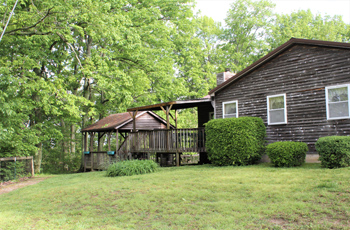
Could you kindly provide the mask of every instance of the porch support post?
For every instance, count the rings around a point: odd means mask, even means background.
[[[102,151],[102,145],[101,141],[103,134],[99,132],[97,133],[98,135],[98,149],[97,147],[98,151],[97,149],[98,152]]]
[[[111,151],[111,141],[110,143],[111,137],[111,132],[108,132],[107,136],[108,134],[107,138],[108,137],[107,141],[108,147],[108,151]]]
[[[83,161],[82,163],[84,168],[84,172],[86,172],[86,160],[85,153],[83,153],[87,151],[87,133],[85,133],[87,132],[83,133],[83,141],[82,152],[83,150],[82,157],[82,161]]]
[[[119,156],[118,150],[119,148],[119,141],[118,128],[116,131],[116,152],[115,153],[116,157]]]
[[[176,166],[179,167],[180,165],[180,160],[179,153],[176,149]]]
[[[178,116],[177,110],[175,110],[175,129],[179,128],[177,127],[178,125],[178,120],[177,122]]]
[[[90,147],[91,161],[91,171],[95,171],[93,169],[93,152],[92,154],[93,150],[94,135],[94,132],[91,132],[90,135]]]

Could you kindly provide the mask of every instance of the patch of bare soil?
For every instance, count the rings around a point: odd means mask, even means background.
[[[22,178],[18,181],[20,182],[13,182],[11,181],[0,183],[0,195],[6,193],[8,193],[17,189],[27,186],[33,185],[38,183],[48,178],[49,177],[34,177],[30,178]]]

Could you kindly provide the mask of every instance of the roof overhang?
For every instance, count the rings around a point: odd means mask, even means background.
[[[241,71],[231,78],[219,85],[207,93],[210,95],[213,95],[233,82],[234,82],[261,66],[295,45],[304,45],[319,46],[331,48],[350,49],[350,43],[336,42],[335,42],[316,40],[305,39],[291,38],[290,40],[280,46],[249,66]]]
[[[198,99],[179,101],[174,101],[161,103],[150,105],[138,107],[131,108],[127,109],[128,112],[139,111],[144,111],[149,110],[153,111],[158,110],[162,110],[162,106],[164,109],[164,107],[171,106],[171,109],[175,110],[178,109],[183,109],[196,107],[205,105],[206,104],[211,104],[211,99],[209,98],[200,98],[202,99]]]

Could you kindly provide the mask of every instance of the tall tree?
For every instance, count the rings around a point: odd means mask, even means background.
[[[215,79],[216,67],[214,62],[216,53],[215,52],[215,47],[218,40],[218,36],[220,32],[218,23],[215,23],[213,19],[206,16],[202,17],[197,17],[192,20],[186,25],[181,25],[181,33],[174,34],[173,36],[176,46],[175,54],[177,55],[176,67],[177,71],[177,76],[181,79],[186,91],[182,93],[187,98],[200,98],[206,95],[209,90],[215,86],[216,81]]]
[[[335,16],[331,17],[327,15],[323,16],[319,14],[313,15],[310,10],[300,10],[289,14],[285,14],[277,15],[272,27],[268,32],[268,38],[267,40],[270,45],[272,49],[275,48],[289,40],[292,37],[298,38],[313,39],[330,41],[349,42],[349,36],[350,28],[348,24],[344,23],[341,16]]]
[[[260,0],[256,1],[250,0],[236,0],[231,6],[228,12],[225,21],[227,26],[222,30],[222,34],[220,37],[222,44],[218,46],[219,50],[218,66],[222,70],[227,67],[230,67],[234,72],[238,72],[265,54],[269,48],[265,40],[266,32],[270,27],[272,22],[272,12],[274,4],[266,0]]]
[[[48,158],[50,153],[58,149],[60,153],[56,160],[60,162],[70,158],[80,141],[76,134],[80,127],[81,118],[84,126],[112,112],[124,111],[127,107],[177,98],[184,91],[180,79],[174,76],[176,57],[173,52],[175,45],[170,36],[178,31],[178,26],[192,17],[192,0],[173,1],[145,0],[103,1],[79,0],[65,1],[59,0],[29,1],[20,1],[0,47],[2,68],[0,73],[7,76],[1,86],[4,90],[0,102],[7,110],[3,109],[1,117],[11,113],[11,120],[2,121],[0,126],[5,130],[13,126],[12,136],[19,143],[23,143],[23,149],[27,149],[28,154],[34,154],[36,168],[39,172],[43,151]],[[7,5],[0,6],[0,13],[7,15],[15,0],[9,0]],[[0,135],[0,143],[6,143],[6,135]],[[2,144],[1,148],[9,148]],[[25,132],[31,132],[24,137]]]

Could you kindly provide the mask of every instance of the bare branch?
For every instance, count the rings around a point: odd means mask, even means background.
[[[68,42],[64,37],[64,36],[57,32],[56,33],[62,40],[63,41],[67,44],[74,53],[79,64],[83,71],[83,67],[78,55],[77,54],[73,46],[69,43]],[[85,78],[85,76],[82,70],[83,77],[84,76]]]

